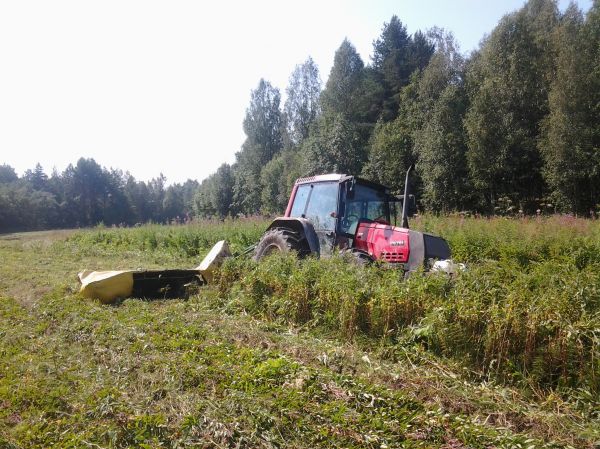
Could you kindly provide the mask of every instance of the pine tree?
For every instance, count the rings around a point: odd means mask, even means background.
[[[48,176],[44,172],[43,168],[41,164],[37,163],[33,171],[27,170],[24,175],[25,180],[30,183],[30,184],[34,190],[45,190],[48,186],[47,187]]]

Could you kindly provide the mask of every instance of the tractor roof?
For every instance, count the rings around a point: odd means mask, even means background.
[[[295,183],[297,184],[312,183],[317,182],[336,181],[340,181],[348,176],[344,174],[329,173],[331,174],[326,174],[307,177],[302,178],[298,178]]]
[[[298,178],[295,183],[296,185],[309,183],[324,182],[341,182],[347,180],[354,179],[358,182],[362,184],[367,185],[379,190],[383,190],[388,191],[389,189],[387,187],[377,183],[357,177],[351,175],[343,174],[329,173],[331,174],[326,174],[311,176],[310,177]]]

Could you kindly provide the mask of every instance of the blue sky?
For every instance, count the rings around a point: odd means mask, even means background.
[[[15,167],[20,175],[39,161],[48,173],[55,167],[60,171],[80,157],[92,157],[105,166],[129,170],[137,179],[148,180],[162,172],[169,182],[181,182],[188,178],[202,180],[225,162],[232,163],[244,139],[242,122],[251,92],[262,76],[284,92],[292,68],[312,55],[325,83],[337,48],[346,36],[356,47],[365,62],[369,62],[372,42],[395,13],[411,33],[437,26],[453,32],[463,52],[470,53],[505,14],[521,7],[525,1],[430,0],[304,1],[261,0],[220,2],[133,0],[106,0],[102,2],[22,0],[0,4],[0,162]],[[575,2],[586,12],[591,5],[591,0]],[[559,5],[563,11],[569,2],[560,0]]]

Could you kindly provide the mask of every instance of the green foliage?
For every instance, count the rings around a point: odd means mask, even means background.
[[[425,68],[434,50],[433,44],[421,33],[417,32],[413,38],[407,34],[406,28],[395,14],[389,22],[384,24],[380,37],[373,42],[372,67],[382,88],[380,98],[375,100],[379,102],[381,111],[377,118],[386,121],[396,119],[398,112],[400,93],[403,87],[408,85],[412,74]]]
[[[404,187],[404,180],[407,169],[417,161],[414,152],[414,132],[419,126],[420,120],[415,111],[417,78],[415,74],[412,82],[402,90],[402,106],[396,119],[392,122],[384,123],[380,121],[376,125],[370,139],[370,146],[368,159],[363,168],[364,177],[386,185],[396,192],[402,191]]]
[[[408,128],[400,120],[396,122],[386,123],[377,123],[370,142],[371,149],[368,161],[363,169],[363,173],[367,178],[381,183],[389,187],[395,191],[399,192],[403,185],[403,178],[408,168],[412,163],[413,158],[412,151],[412,134]]]
[[[424,126],[416,135],[415,139],[417,143],[414,148],[418,155],[420,176],[423,181],[423,192],[422,203],[430,210],[447,212],[466,209],[472,204],[469,200],[472,196],[468,176],[468,172],[465,155],[466,146],[463,130],[460,125],[465,106],[465,99],[464,92],[460,87],[448,86],[442,91],[433,108],[429,111],[424,122]]]
[[[115,229],[103,228],[75,233],[66,239],[65,245],[83,249],[90,254],[117,251],[160,251],[177,255],[196,258],[207,253],[218,240],[227,240],[233,252],[241,251],[257,242],[268,225],[268,221],[258,220],[247,220],[243,221],[227,219],[225,220],[205,220],[186,226],[171,226],[149,225],[133,228]]]
[[[218,170],[203,181],[199,187],[194,197],[194,210],[197,216],[204,218],[210,218],[215,217],[220,218],[224,218],[232,213],[233,193],[234,180],[232,167],[227,164],[223,164]]]
[[[250,104],[246,112],[246,116],[244,120],[244,131],[247,137],[240,152],[236,154],[236,169],[234,173],[234,207],[241,212],[247,214],[256,214],[260,208],[260,173],[263,167],[277,154],[281,151],[283,143],[281,133],[282,129],[281,113],[279,108],[280,104],[280,94],[278,89],[273,87],[269,82],[261,79],[256,90],[252,91]]]
[[[189,180],[182,184],[166,185],[166,178],[162,175],[148,182],[138,181],[128,173],[123,174],[120,170],[109,170],[98,165],[94,159],[80,158],[75,165],[70,165],[61,173],[54,171],[49,178],[38,163],[34,170],[27,170],[22,178],[10,175],[15,171],[6,165],[5,183],[0,180],[0,232],[12,231],[93,226],[102,223],[106,225],[133,225],[137,223],[183,221],[190,219],[193,211],[192,200],[199,185],[196,181]]]
[[[356,106],[359,94],[361,90],[364,73],[364,64],[360,56],[353,45],[346,38],[344,40],[334,55],[334,62],[324,90],[321,94],[321,101],[323,113],[327,115],[332,114],[341,114],[351,120],[358,118],[359,111]]]
[[[287,97],[284,106],[285,123],[286,127],[287,135],[290,141],[291,145],[297,145],[303,140],[308,137],[310,127],[320,112],[320,106],[321,82],[318,68],[312,58],[310,57],[301,65],[296,66],[290,77],[288,86],[286,90]]]
[[[44,173],[42,165],[38,163],[33,171],[27,169],[23,177],[31,186],[35,190],[47,190],[48,186],[47,187],[48,176]]]
[[[250,104],[246,111],[243,127],[247,137],[246,144],[251,147],[260,147],[260,151],[257,155],[259,159],[255,162],[259,164],[264,164],[280,151],[282,143],[281,138],[281,114],[279,109],[280,103],[280,94],[278,89],[273,87],[268,81],[261,79],[256,89],[252,91]]]
[[[555,45],[558,53],[556,74],[552,81],[549,96],[550,114],[544,119],[542,137],[540,147],[545,163],[544,174],[557,204],[564,210],[586,215],[593,211],[600,202],[600,143],[598,123],[598,103],[600,105],[598,61],[600,57],[598,26],[599,5],[596,3],[592,8],[585,23],[580,11],[573,4],[567,9],[555,34]]]
[[[372,126],[365,122],[371,106],[365,94],[365,87],[369,84],[363,61],[353,45],[346,38],[335,53],[333,65],[328,80],[320,98],[322,109],[322,114],[312,127],[309,136],[303,142],[299,150],[304,154],[305,164],[303,168],[306,175],[333,172],[356,174],[360,172],[367,158],[366,143]]]
[[[415,161],[420,180],[417,190],[422,190],[421,204],[427,209],[435,211],[476,210],[488,213],[529,213],[560,209],[586,215],[593,214],[598,205],[597,123],[598,61],[597,5],[593,6],[585,20],[574,5],[561,15],[554,0],[531,0],[519,10],[505,17],[469,59],[463,60],[450,35],[434,28],[427,37],[418,32],[411,38],[397,16],[384,25],[381,36],[374,42],[373,64],[361,70],[343,71],[338,68],[361,66],[341,63],[353,60],[350,43],[343,44],[337,55],[338,69],[327,82],[330,87],[341,85],[340,80],[347,80],[345,103],[327,87],[323,93],[324,111],[343,112],[350,125],[334,135],[326,132],[306,146],[309,171],[314,172],[316,167],[331,169],[332,163],[321,164],[317,154],[331,154],[326,145],[335,138],[346,135],[346,141],[358,131],[361,146],[369,142],[368,158],[354,164],[367,177],[400,191],[404,171]],[[334,119],[319,122],[319,128],[326,128]],[[344,79],[342,73],[353,73]],[[349,114],[350,101],[354,106]]]
[[[430,32],[430,37],[436,44],[436,51],[426,68],[422,72],[413,74],[411,82],[400,91],[400,108],[397,118],[392,122],[377,124],[371,137],[369,159],[363,170],[365,176],[384,184],[399,192],[403,189],[404,175],[410,165],[417,163],[419,179],[412,192],[422,191],[421,203],[429,210],[444,211],[461,209],[471,205],[468,175],[465,156],[466,146],[462,120],[467,107],[467,101],[463,83],[463,59],[456,48],[452,35],[435,29]]]
[[[324,90],[321,94],[320,99],[323,113],[313,125],[310,134],[302,143],[300,150],[304,155],[305,164],[304,169],[305,174],[317,174],[329,172],[352,173],[359,173],[367,157],[365,146],[370,127],[363,124],[365,116],[365,104],[364,90],[366,75],[363,61],[353,45],[346,38],[334,55],[334,63]]]
[[[586,371],[590,357],[598,358],[599,263],[600,232],[597,222],[562,218],[530,220],[482,220],[426,216],[414,223],[418,228],[447,233],[459,260],[472,260],[468,272],[456,278],[415,276],[404,282],[393,269],[361,268],[339,258],[301,261],[291,257],[274,257],[258,265],[249,258],[231,259],[220,272],[219,283],[190,298],[158,301],[128,299],[113,307],[74,296],[75,282],[69,274],[93,263],[96,268],[179,265],[192,266],[216,239],[226,237],[237,249],[258,237],[267,224],[250,221],[204,222],[196,226],[144,226],[137,228],[22,234],[0,240],[4,274],[0,290],[0,443],[4,447],[214,447],[390,447],[439,448],[462,444],[471,447],[593,447],[598,437],[597,386],[598,372]],[[542,386],[532,398],[507,384]]]
[[[436,51],[418,81],[416,107],[419,112],[420,127],[414,132],[414,148],[423,185],[422,203],[430,210],[446,212],[468,208],[472,204],[469,200],[472,195],[466,158],[466,137],[462,122],[468,103],[463,83],[464,61],[457,48],[453,36],[440,30],[435,30]]]
[[[364,136],[359,126],[349,120],[342,114],[324,114],[318,121],[311,136],[303,142],[302,150],[306,153],[306,174],[320,174],[329,172],[346,173],[359,173],[367,157]]]
[[[46,191],[33,190],[30,186],[15,182],[10,184],[4,185],[0,184],[0,231],[16,230],[23,229],[43,229],[61,226],[61,221],[59,217],[61,208],[54,195]]]
[[[6,164],[2,164],[1,166],[0,164],[0,184],[6,184],[14,182],[18,180],[18,176],[13,167],[10,166]]]
[[[261,179],[262,191],[261,195],[262,203],[262,212],[266,214],[282,216],[288,203],[288,202],[295,180],[302,176],[304,172],[302,168],[304,164],[304,160],[300,152],[293,150],[284,150],[264,167],[261,173]]]
[[[465,124],[468,134],[468,161],[474,185],[484,193],[488,208],[494,207],[499,197],[506,196],[520,203],[520,209],[535,208],[531,203],[545,194],[545,187],[541,176],[542,162],[536,143],[541,122],[548,112],[549,79],[554,70],[551,36],[558,23],[558,10],[555,0],[530,0],[522,9],[504,17],[482,46],[477,57],[473,59],[467,74],[467,80],[471,105],[465,117]]]

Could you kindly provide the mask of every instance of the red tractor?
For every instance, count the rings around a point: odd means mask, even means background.
[[[336,249],[353,254],[359,261],[366,263],[378,261],[393,265],[409,273],[421,268],[428,270],[436,260],[450,259],[451,253],[448,244],[443,238],[409,229],[408,218],[415,211],[414,196],[408,194],[408,183],[412,167],[407,171],[404,196],[394,197],[385,186],[352,176],[340,174],[328,174],[298,179],[295,184],[284,216],[273,221],[255,248],[254,258],[257,260],[275,251],[296,251],[301,257],[309,255],[324,256],[330,255]],[[401,226],[392,225],[392,216],[397,221],[397,206],[402,205]]]
[[[255,248],[255,260],[274,252],[296,251],[300,257],[309,255],[324,256],[331,255],[335,249],[352,254],[359,262],[366,263],[377,261],[402,269],[407,275],[420,269],[445,272],[451,275],[457,271],[465,269],[464,265],[450,262],[450,250],[446,241],[440,237],[408,229],[408,220],[415,208],[413,196],[408,194],[408,183],[412,167],[407,171],[404,195],[399,197],[392,196],[389,189],[379,184],[348,175],[330,174],[298,179],[295,184],[284,216],[273,221]],[[210,251],[199,266],[190,270],[134,270],[93,272],[86,269],[79,274],[82,295],[89,297],[98,298],[105,302],[114,302],[117,298],[130,296],[149,297],[180,296],[193,283],[202,284],[212,282],[214,271],[225,258],[231,255],[226,241],[220,241]],[[398,203],[402,203],[401,226],[392,225],[392,215],[396,223]]]

